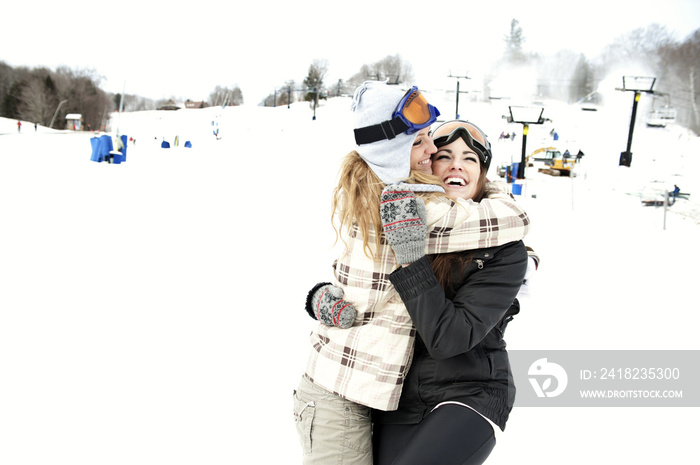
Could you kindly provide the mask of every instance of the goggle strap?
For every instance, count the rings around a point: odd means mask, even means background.
[[[408,130],[409,126],[404,123],[399,117],[396,117],[391,120],[385,121],[379,124],[358,128],[354,130],[356,143],[359,145],[371,143],[386,139],[390,140],[395,138],[398,135]]]
[[[446,135],[435,138],[434,141],[438,148],[449,144],[455,141],[458,137],[463,139],[466,144],[480,155],[481,161],[484,164],[488,167],[492,156],[492,151],[487,139],[486,145],[485,145],[473,138],[470,132],[464,126],[453,129],[453,131]]]

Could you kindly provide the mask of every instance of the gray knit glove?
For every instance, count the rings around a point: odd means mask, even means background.
[[[424,202],[415,196],[413,188],[409,184],[403,183],[387,185],[382,192],[380,200],[380,214],[385,236],[393,250],[398,264],[409,264],[421,258],[425,253],[427,229],[425,223],[426,214]]]
[[[306,312],[313,318],[328,326],[336,326],[345,329],[351,327],[355,321],[356,313],[356,309],[350,304],[342,299],[344,293],[342,289],[329,283],[319,283],[311,289],[307,295],[306,304]]]

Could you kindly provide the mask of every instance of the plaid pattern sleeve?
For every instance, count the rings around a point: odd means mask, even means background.
[[[445,197],[432,198],[426,202],[428,236],[426,246],[426,254],[447,253],[464,250],[470,250],[496,246],[523,239],[529,231],[530,220],[525,211],[518,206],[510,194],[499,183],[491,182],[489,185],[490,195],[479,203],[468,200],[459,199],[455,201]]]
[[[362,242],[354,233],[348,240],[348,254],[336,262],[335,271],[336,285],[343,287],[345,301],[352,302],[357,311],[355,324],[346,330],[318,324],[310,335],[311,349],[305,374],[315,384],[355,402],[382,410],[395,410],[398,406],[403,381],[410,365],[415,335],[415,329],[402,301],[387,277],[397,267],[390,247],[385,243],[376,252],[377,260],[372,260],[364,254]],[[374,250],[374,236],[368,239]]]

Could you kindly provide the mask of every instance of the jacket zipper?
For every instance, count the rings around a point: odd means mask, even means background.
[[[479,259],[474,260],[476,261],[478,269],[483,269],[484,265],[484,264],[483,260]]]

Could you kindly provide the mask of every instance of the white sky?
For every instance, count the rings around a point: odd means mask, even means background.
[[[473,74],[492,57],[501,55],[511,19],[519,19],[526,39],[525,49],[545,54],[568,48],[592,58],[617,36],[652,23],[664,25],[681,39],[700,27],[700,2],[689,0],[650,1],[646,0],[594,0],[572,3],[550,0],[531,1],[497,1],[438,0],[419,8],[403,2],[355,1],[336,4],[318,0],[294,2],[276,0],[258,1],[244,7],[229,1],[187,2],[186,7],[173,2],[140,0],[104,1],[96,3],[74,2],[76,8],[70,10],[65,2],[38,0],[31,2],[11,2],[3,7],[3,26],[0,30],[0,60],[13,66],[91,68],[104,77],[103,88],[111,92],[124,92],[156,99],[173,96],[198,100],[206,99],[216,85],[241,87],[246,104],[256,104],[289,78],[300,84],[314,58],[329,61],[328,83],[351,77],[363,64],[375,62],[389,55],[399,54],[412,65],[418,86],[428,88],[452,72]]]

